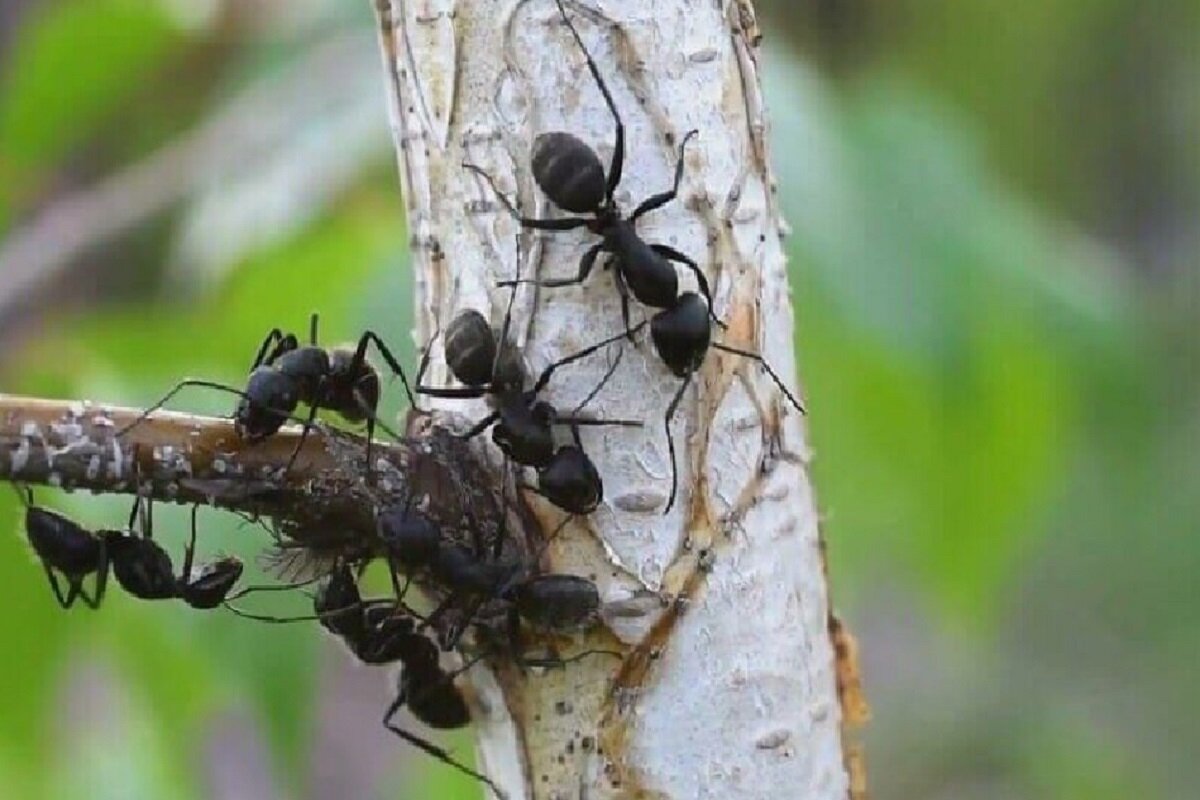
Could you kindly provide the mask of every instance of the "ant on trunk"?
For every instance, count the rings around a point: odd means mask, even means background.
[[[527,282],[548,288],[575,285],[585,281],[601,253],[608,253],[621,303],[625,334],[631,339],[646,323],[630,327],[629,294],[650,308],[660,309],[650,320],[651,336],[656,352],[671,372],[684,380],[669,405],[665,418],[672,474],[671,490],[664,513],[672,509],[677,495],[678,471],[670,424],[693,374],[698,370],[710,348],[758,361],[799,414],[804,408],[761,354],[712,341],[712,325],[726,327],[713,313],[713,300],[707,279],[694,260],[666,245],[645,243],[634,230],[636,219],[676,198],[683,173],[685,147],[698,131],[690,131],[683,139],[671,189],[647,198],[627,217],[623,217],[613,198],[621,179],[625,155],[624,126],[612,96],[597,66],[560,0],[555,0],[561,17],[584,56],[588,68],[614,120],[616,129],[613,155],[607,174],[594,150],[573,134],[557,131],[537,135],[532,149],[531,162],[535,182],[555,205],[578,216],[544,219],[525,217],[497,187],[491,176],[472,163],[463,166],[482,177],[522,227],[550,231],[566,231],[584,227],[603,238],[584,253],[574,278],[500,281],[501,288]],[[680,291],[672,261],[685,265],[694,275],[700,292]]]

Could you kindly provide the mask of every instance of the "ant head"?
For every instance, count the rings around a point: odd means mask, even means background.
[[[251,373],[244,396],[239,403],[234,415],[235,427],[238,436],[248,442],[260,441],[276,433],[295,409],[298,400],[296,380],[272,367],[259,367]]]
[[[98,570],[103,554],[103,543],[90,532],[65,516],[41,507],[31,505],[27,508],[25,524],[27,537],[39,560],[69,576],[82,576]]]
[[[400,661],[406,663],[426,663],[431,659],[435,664],[438,658],[436,646],[425,637],[414,632],[415,626],[411,617],[391,605],[378,605],[368,607],[365,614],[366,626],[364,635],[355,648],[355,655],[366,664],[384,664]]]
[[[543,629],[565,631],[583,627],[595,620],[601,604],[597,588],[593,582],[583,577],[565,574],[547,574],[535,577],[520,585],[515,592],[514,600],[518,613],[532,625]]]
[[[131,595],[140,599],[151,600],[173,598],[179,596],[179,586],[170,557],[162,547],[152,540],[115,531],[102,531],[101,535],[105,542],[115,577],[124,590]]]
[[[470,723],[470,713],[461,693],[447,675],[438,667],[435,659],[431,667],[415,668],[406,662],[399,680],[399,692],[408,699],[407,707],[416,719],[429,727],[437,729],[452,729],[464,727]]]
[[[403,564],[409,566],[418,566],[428,563],[434,556],[442,540],[441,532],[424,514],[411,507],[410,503],[406,502],[387,506],[380,510],[377,517],[377,533],[390,554]]]
[[[198,609],[212,609],[222,604],[243,573],[243,564],[239,558],[228,556],[200,567],[193,576],[185,576],[186,584],[183,588],[182,598],[192,607]]]
[[[338,565],[330,575],[319,583],[313,598],[314,612],[322,626],[330,632],[349,641],[358,641],[365,632],[361,597],[353,571],[347,564],[343,563]]]
[[[606,177],[604,168],[596,152],[579,138],[567,132],[549,132],[536,136],[531,151],[531,166],[536,183],[555,205],[569,212],[578,214],[595,213],[606,204]]]
[[[448,367],[456,379],[465,385],[477,387],[489,385],[492,381],[493,369],[496,363],[497,349],[496,336],[489,323],[480,312],[474,309],[464,309],[455,316],[447,328],[444,337],[444,351]]]
[[[679,297],[675,305],[655,315],[651,320],[651,336],[656,351],[672,373],[679,377],[686,377],[697,370],[705,357],[711,341],[711,320],[707,303],[700,295],[694,292],[684,292]]]
[[[589,514],[597,508],[603,497],[603,482],[595,465],[583,450],[577,446],[568,445],[558,449],[551,460],[538,474],[538,491],[551,502],[560,508],[572,514]]]

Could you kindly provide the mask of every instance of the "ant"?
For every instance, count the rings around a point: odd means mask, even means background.
[[[419,384],[429,362],[430,350],[427,346],[419,371],[416,393],[434,397],[458,399],[487,398],[495,409],[460,436],[469,439],[492,427],[492,440],[508,458],[523,466],[533,467],[540,478],[536,490],[551,502],[570,513],[588,514],[600,504],[603,490],[599,473],[580,445],[578,426],[606,426],[641,427],[641,422],[622,420],[601,420],[559,413],[550,403],[537,399],[557,369],[586,357],[620,340],[625,334],[610,337],[552,363],[543,369],[529,390],[524,389],[527,377],[519,350],[507,338],[509,314],[501,331],[495,331],[478,311],[468,308],[458,313],[447,328],[444,340],[445,357],[451,373],[463,387],[432,387]],[[571,427],[577,444],[557,447],[553,429],[557,424]]]
[[[461,596],[475,599],[474,608],[464,616],[469,623],[480,606],[490,600],[498,600],[508,604],[510,631],[515,634],[519,619],[524,619],[535,627],[556,630],[568,630],[580,627],[595,617],[600,607],[599,594],[594,582],[578,576],[554,573],[532,573],[518,563],[503,563],[496,558],[485,560],[465,546],[445,540],[425,515],[405,503],[383,509],[378,518],[378,533],[387,550],[394,583],[396,579],[395,563],[399,563],[408,571],[424,568],[435,581],[451,590],[451,597],[430,615],[427,625]],[[403,596],[403,591],[396,585],[397,597]],[[542,546],[548,546],[552,534]]]
[[[500,797],[505,796],[492,780],[459,761],[447,750],[399,726],[393,719],[405,706],[419,722],[433,729],[453,729],[465,727],[470,723],[469,707],[453,679],[480,660],[473,659],[460,669],[448,672],[441,667],[439,647],[418,628],[417,622],[430,623],[404,606],[399,599],[364,599],[359,590],[354,570],[349,563],[342,561],[321,580],[313,596],[313,616],[280,618],[253,615],[231,607],[240,616],[277,624],[316,619],[322,627],[339,638],[360,662],[370,665],[401,664],[396,695],[383,716],[383,727],[442,762],[487,785]]]
[[[197,505],[192,508],[192,534],[180,576],[176,577],[170,555],[151,538],[152,526],[148,512],[140,514],[142,536],[131,533],[142,509],[140,495],[135,501],[127,526],[128,532],[111,530],[89,531],[66,516],[34,504],[31,490],[21,497],[26,506],[26,531],[29,541],[46,572],[48,580],[60,606],[68,610],[78,598],[93,610],[99,608],[104,596],[110,570],[122,587],[134,597],[147,600],[179,598],[195,609],[211,609],[223,603],[241,575],[243,566],[240,560],[231,556],[203,565],[193,574]],[[90,595],[83,586],[84,578],[96,574],[93,591]],[[68,584],[65,596],[54,571],[60,573]]]
[[[560,0],[555,1],[561,16],[586,59],[587,66],[615,122],[614,148],[607,174],[596,152],[578,137],[563,131],[544,132],[535,138],[530,157],[534,181],[555,205],[578,216],[555,218],[525,217],[497,187],[493,178],[477,165],[466,163],[462,166],[482,177],[514,218],[525,228],[550,231],[563,231],[585,228],[602,239],[584,252],[576,275],[566,278],[529,281],[548,288],[581,284],[587,279],[601,253],[611,255],[604,268],[615,266],[613,273],[620,300],[625,328],[629,329],[629,294],[650,308],[669,308],[675,304],[678,293],[678,277],[672,262],[680,263],[693,273],[702,294],[712,308],[712,299],[707,278],[693,259],[666,244],[648,244],[635,232],[637,219],[675,199],[681,182],[687,144],[699,131],[689,131],[682,140],[671,189],[645,198],[627,218],[613,199],[622,177],[625,154],[625,129],[616,104],[594,61]]]
[[[647,198],[625,219],[612,198],[621,178],[624,156],[624,127],[614,101],[596,65],[560,0],[555,0],[561,16],[580,50],[616,124],[614,151],[607,176],[595,151],[575,136],[565,132],[542,133],[535,140],[531,155],[534,179],[554,204],[572,213],[593,215],[546,219],[524,218],[489,176],[473,164],[464,166],[485,178],[508,211],[519,220],[522,227],[553,231],[584,227],[603,238],[584,253],[576,277],[561,279],[500,281],[499,287],[530,283],[550,288],[583,283],[601,252],[611,254],[617,288],[621,298],[626,335],[631,339],[645,324],[629,327],[629,293],[644,305],[660,310],[650,320],[652,340],[657,354],[674,375],[684,380],[668,407],[665,419],[673,481],[664,514],[674,506],[678,487],[678,471],[670,424],[693,374],[699,369],[710,347],[759,362],[794,408],[804,414],[804,408],[760,354],[712,341],[712,325],[726,327],[715,315],[707,279],[693,260],[664,245],[645,244],[635,232],[634,221],[676,198],[684,166],[684,148],[697,131],[690,131],[683,139],[671,189]],[[670,260],[686,265],[695,276],[700,292],[679,292],[678,279]]]
[[[365,331],[354,346],[322,347],[318,345],[318,314],[313,313],[310,319],[309,344],[301,345],[295,335],[274,327],[259,346],[244,392],[215,382],[191,379],[181,381],[133,422],[118,432],[120,436],[162,406],[186,386],[202,386],[223,390],[241,397],[233,416],[236,434],[247,443],[259,442],[275,434],[293,415],[301,401],[310,406],[301,437],[287,465],[288,470],[294,464],[313,425],[318,410],[323,408],[336,412],[352,424],[367,423],[367,477],[371,476],[371,448],[376,425],[396,437],[375,415],[381,393],[379,372],[366,358],[367,347],[373,343],[386,363],[401,380],[411,405],[415,407],[412,393],[402,367],[381,338],[372,331]]]

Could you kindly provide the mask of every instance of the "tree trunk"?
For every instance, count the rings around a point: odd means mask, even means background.
[[[645,421],[645,428],[592,428],[583,439],[605,482],[605,503],[555,536],[547,554],[548,567],[594,578],[605,604],[604,623],[575,642],[551,641],[564,653],[596,648],[621,651],[623,659],[594,654],[554,670],[474,672],[481,765],[511,798],[840,798],[863,795],[860,761],[841,728],[864,717],[850,637],[829,614],[827,580],[802,420],[755,361],[712,350],[688,387],[670,430],[679,452],[680,500],[664,515],[671,479],[664,415],[680,386],[644,340],[637,348],[625,344],[622,363],[588,409],[597,416]],[[460,308],[476,307],[499,324],[510,295],[495,284],[504,278],[571,276],[595,235],[584,231],[535,235],[519,229],[487,185],[461,164],[478,164],[532,217],[556,214],[532,182],[529,152],[536,133],[558,130],[574,133],[596,149],[606,165],[613,151],[614,123],[553,1],[375,0],[385,64],[385,81],[414,257],[419,342],[429,340]],[[667,243],[697,260],[713,285],[717,315],[729,325],[716,339],[761,354],[787,378],[794,362],[792,315],[758,71],[758,30],[749,0],[720,2],[606,0],[601,9],[573,1],[564,4],[607,80],[627,129],[626,161],[617,200],[625,210],[669,187],[680,142],[694,128],[679,198],[638,223],[646,240]],[[581,287],[518,291],[512,328],[534,369],[622,330],[620,304],[608,270],[597,269]],[[601,381],[610,363],[597,356],[557,372],[545,395],[558,408],[572,409]],[[556,529],[563,515],[530,492],[526,497],[546,533]],[[439,341],[428,383],[446,382]],[[446,407],[481,415],[484,407],[442,400]]]

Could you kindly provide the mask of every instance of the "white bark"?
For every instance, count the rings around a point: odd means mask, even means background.
[[[589,410],[605,417],[645,420],[646,428],[590,431],[584,442],[604,478],[606,499],[599,511],[560,534],[548,556],[551,567],[595,578],[606,604],[605,626],[589,634],[584,645],[626,649],[624,661],[596,656],[545,674],[477,676],[482,767],[514,798],[845,798],[850,794],[823,562],[803,422],[754,362],[711,352],[672,426],[680,457],[680,498],[670,515],[662,514],[671,483],[663,415],[679,383],[644,344],[626,350],[622,365]],[[462,307],[478,307],[499,323],[508,297],[494,283],[517,272],[517,227],[482,183],[460,166],[466,160],[482,166],[531,213],[553,214],[531,180],[528,157],[534,135],[549,130],[571,131],[595,147],[606,164],[612,152],[613,122],[551,0],[377,0],[392,123],[411,230],[421,342]],[[695,127],[679,199],[640,222],[646,240],[666,242],[697,259],[713,284],[718,315],[730,324],[719,339],[763,354],[788,380],[794,363],[792,314],[760,92],[754,19],[749,1],[605,0],[602,5],[566,4],[608,82],[627,126],[626,163],[618,199],[625,208],[669,186],[679,140]],[[533,369],[622,329],[613,279],[599,267],[582,288],[522,290],[513,323]],[[591,233],[534,235],[522,237],[522,276],[572,274]],[[607,363],[601,356],[557,373],[547,394],[556,407],[571,408],[600,380]],[[546,531],[561,519],[560,513],[531,496]]]

